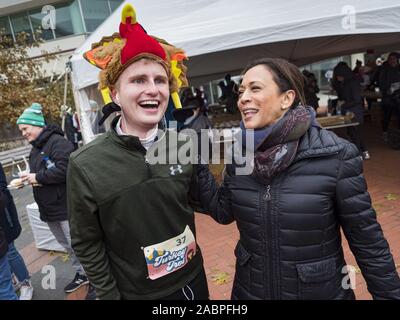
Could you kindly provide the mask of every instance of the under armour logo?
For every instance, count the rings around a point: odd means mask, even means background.
[[[175,175],[177,172],[182,173],[183,171],[181,165],[177,165],[177,166],[175,169],[174,166],[172,166],[168,169],[170,169],[170,173],[171,175]]]

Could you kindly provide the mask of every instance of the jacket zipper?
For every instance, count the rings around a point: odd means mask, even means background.
[[[264,266],[268,266],[269,270],[266,270],[265,275],[266,279],[265,283],[268,284],[265,295],[265,299],[271,299],[272,293],[270,284],[272,280],[271,258],[270,241],[268,241],[270,231],[269,224],[269,203],[271,198],[270,190],[272,186],[268,185],[265,193],[264,193],[262,201],[263,205],[263,212],[266,212],[263,215],[263,221],[264,225],[263,229],[264,233],[264,248],[266,255],[264,262]]]
[[[272,200],[271,191],[271,185],[268,185],[266,190],[265,197],[267,209],[266,211],[267,223],[267,247],[268,251],[269,261],[268,260],[270,270],[269,275],[269,280],[268,284],[269,290],[269,299],[277,299],[276,290],[276,285],[275,281],[276,273],[276,269],[274,264],[276,259],[274,255],[275,240],[274,239],[275,223],[274,218],[271,211],[271,198]]]
[[[271,193],[270,195],[271,186],[269,185],[268,184],[265,196],[265,199],[268,203],[271,199]]]
[[[271,277],[272,284],[272,299],[276,300],[280,300],[279,286],[280,280],[280,254],[279,243],[278,238],[279,240],[278,217],[278,211],[271,209],[271,202],[268,207],[269,211],[269,215],[271,218],[271,224],[270,222],[271,230],[271,246],[272,278]],[[271,201],[272,197],[270,194],[269,201]]]
[[[148,177],[151,178],[152,176],[152,175],[148,159],[147,160],[147,155],[145,152],[144,157],[144,161],[147,169]]]

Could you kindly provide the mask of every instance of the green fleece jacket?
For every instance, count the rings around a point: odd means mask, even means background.
[[[178,290],[196,277],[203,268],[203,259],[198,245],[195,256],[189,255],[184,258],[186,264],[175,271],[152,280],[148,267],[149,259],[164,255],[165,260],[158,260],[167,263],[176,263],[159,250],[154,252],[154,256],[145,256],[143,252],[153,245],[158,244],[182,234],[187,226],[196,237],[194,221],[194,199],[196,180],[195,170],[193,164],[149,164],[149,153],[158,156],[169,156],[184,146],[189,141],[177,142],[175,131],[168,131],[154,143],[147,153],[138,138],[131,136],[118,136],[114,129],[111,130],[72,154],[69,163],[67,179],[68,206],[72,245],[79,260],[83,266],[100,299],[156,299],[164,297]]]

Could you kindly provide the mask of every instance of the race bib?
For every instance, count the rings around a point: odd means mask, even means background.
[[[143,248],[144,254],[148,269],[149,277],[150,279],[154,280],[169,274],[183,267],[193,258],[196,253],[196,244],[194,236],[188,225],[186,227],[183,233],[175,237],[160,243],[151,245]]]

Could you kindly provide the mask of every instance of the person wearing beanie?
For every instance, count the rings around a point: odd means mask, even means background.
[[[33,103],[30,107],[26,108],[21,115],[17,120],[17,124],[19,127],[25,139],[30,143],[36,139],[40,134],[43,130],[43,128],[46,124],[42,111],[42,106],[38,103]],[[22,132],[21,128],[25,129]]]
[[[41,220],[47,223],[56,240],[63,246],[70,256],[75,273],[75,277],[65,288],[65,292],[69,293],[74,291],[83,285],[89,282],[86,276],[83,268],[76,257],[71,245],[71,240],[67,215],[66,175],[69,157],[74,148],[72,144],[64,138],[64,134],[60,127],[56,125],[46,125],[42,110],[42,106],[38,103],[34,103],[26,109],[17,120],[18,127],[24,138],[33,146],[29,158],[29,162],[30,172],[21,175],[22,180],[32,185],[34,198],[38,206]]]
[[[194,165],[190,163],[185,164],[176,159],[172,162],[154,161],[157,153],[160,159],[169,159],[168,155],[177,154],[182,146],[192,141],[179,141],[176,131],[166,129],[161,125],[170,97],[177,108],[181,107],[178,94],[179,87],[187,85],[184,52],[165,41],[149,35],[137,21],[135,10],[128,4],[123,7],[119,32],[92,45],[92,49],[83,55],[88,61],[101,69],[99,87],[102,91],[109,90],[113,101],[103,108],[104,118],[119,110],[121,115],[114,118],[110,130],[72,154],[69,163],[67,182],[68,205],[73,247],[100,299],[168,299],[181,300],[208,299],[209,294],[201,252],[196,240],[194,213],[198,206]]]
[[[361,86],[359,81],[355,77],[353,72],[347,64],[339,64],[334,69],[334,76],[337,83],[336,85],[336,89],[339,99],[340,113],[344,115],[349,112],[355,113],[354,114],[355,121],[359,124],[356,126],[351,126],[346,128],[347,133],[350,141],[356,145],[360,153],[360,156],[365,160],[369,160],[370,156],[363,135],[364,111],[363,99],[361,95]]]
[[[45,120],[42,111],[42,106],[38,103],[32,103],[32,105],[26,109],[24,111],[17,121],[17,124],[27,124],[39,127],[44,127],[45,125]]]

